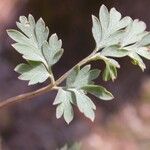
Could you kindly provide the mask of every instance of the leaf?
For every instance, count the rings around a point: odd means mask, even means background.
[[[139,56],[141,56],[149,60],[150,60],[150,52],[148,48],[146,47],[140,47],[142,46],[138,44],[140,43],[135,43],[135,44],[125,47],[123,48],[127,50],[128,50],[128,55],[132,60],[133,64],[138,65],[142,70],[143,72],[146,68],[146,67],[141,57]]]
[[[115,66],[114,68],[114,66],[110,64],[106,64],[106,67],[103,73],[103,80],[106,81],[112,80],[113,82],[117,77],[117,70]]]
[[[103,49],[100,53],[102,55],[108,57],[115,57],[119,58],[124,57],[128,55],[128,50],[120,49],[120,47],[116,46],[110,46],[112,47],[107,47]]]
[[[77,65],[74,69],[73,67],[73,71],[72,69],[66,80],[66,86],[69,87],[75,82],[76,78],[76,76],[77,76],[80,69],[79,65],[78,67]]]
[[[112,100],[114,98],[112,94],[103,87],[102,86],[94,85],[89,85],[82,88],[82,89],[91,94],[95,96],[100,99],[105,100]]]
[[[120,66],[117,61],[116,61],[113,59],[103,57],[106,59],[104,59],[106,66],[106,67],[103,73],[103,80],[106,81],[110,80],[114,81],[117,77],[117,68],[120,68]]]
[[[142,40],[142,39],[147,33],[145,31],[146,27],[145,23],[136,19],[137,20],[135,20],[132,22],[130,24],[126,29],[126,30],[123,37],[121,41],[121,46],[124,47],[135,43],[141,40]]]
[[[92,29],[93,36],[96,42],[96,44],[100,43],[102,39],[102,29],[99,21],[98,18],[92,15],[93,26]]]
[[[104,31],[105,33],[109,25],[110,18],[108,17],[110,17],[109,14],[107,7],[104,5],[102,5],[99,12],[99,16],[101,23],[102,28]]]
[[[102,50],[99,54],[106,57],[116,57],[120,58],[122,57],[129,56],[134,64],[139,65],[143,71],[146,67],[143,61],[140,56],[141,56],[149,60],[150,58],[150,54],[148,46],[150,46],[150,33],[146,31],[146,25],[143,21],[139,21],[138,19],[133,20],[129,17],[125,17],[121,19],[121,14],[114,8],[110,9],[110,11],[108,11],[107,7],[103,5],[102,5],[99,12],[99,19],[94,16],[92,16],[93,24],[93,35],[96,42],[96,49],[97,53],[101,48]],[[103,78],[106,82],[110,79],[114,80],[116,78],[117,74],[117,67],[115,65],[110,63],[106,60],[105,63],[106,63],[106,67],[103,73]],[[95,60],[99,59],[96,54],[95,59]]]
[[[22,54],[24,59],[34,61],[42,62],[48,70],[51,70],[52,65],[53,65],[58,62],[63,53],[62,45],[62,41],[60,40],[58,40],[58,38],[56,34],[53,34],[49,39],[49,41],[48,42],[49,30],[42,18],[40,18],[36,23],[33,16],[29,14],[28,18],[27,19],[24,15],[19,18],[20,22],[17,22],[17,27],[22,31],[12,30],[14,29],[7,30],[8,35],[13,39],[16,43],[12,45],[20,54]]]
[[[81,112],[88,118],[92,120],[90,121],[94,121],[95,117],[95,115],[94,111],[96,108],[95,104],[93,103],[89,97],[88,97],[82,92],[80,90],[72,89],[72,90],[74,93],[76,97],[77,107],[79,108],[80,112]]]
[[[138,45],[143,46],[150,46],[150,33],[148,32],[142,39],[138,44]]]
[[[143,57],[149,60],[150,60],[150,50],[149,52],[148,48],[144,47],[139,47],[141,48],[137,48],[136,52],[138,52],[136,53]]]
[[[80,70],[77,70],[80,68],[77,68],[74,70],[73,71],[68,77],[67,80],[67,87],[71,88],[75,88],[79,89],[91,83],[92,81],[93,80],[97,78],[99,76],[100,72],[98,69],[96,69],[90,70],[91,66],[89,65],[88,65],[84,67]]]
[[[45,69],[44,65],[40,63],[36,63],[30,62],[30,64],[22,64],[18,65],[15,69],[15,71],[21,74],[18,78],[21,80],[25,80],[29,81],[29,85],[33,85],[37,83],[42,83],[50,77],[50,75],[46,69]]]
[[[106,6],[104,5],[102,5],[100,9],[99,15],[99,19],[94,16],[92,16],[93,26],[92,30],[93,32],[93,36],[96,42],[96,49],[99,50],[101,48],[110,46],[119,44],[120,40],[122,37],[124,33],[124,32],[120,31],[129,25],[131,21],[131,18],[129,17],[125,17],[121,19],[121,14],[114,8],[111,9],[109,13],[108,10]]]
[[[56,115],[57,119],[61,118],[63,114],[65,120],[68,124],[73,120],[74,114],[73,109],[71,104],[72,100],[71,92],[67,91],[63,90],[65,89],[60,88],[55,99],[54,103],[52,104],[57,105],[58,105],[56,111]]]
[[[91,65],[87,65],[82,68],[81,68],[78,66],[74,67],[71,71],[66,80],[66,86],[65,86],[62,88],[60,88],[55,99],[54,104],[54,105],[58,105],[56,110],[56,114],[57,118],[60,118],[62,115],[68,124],[69,123],[72,121],[73,117],[73,111],[71,103],[77,106],[82,113],[87,117],[93,121],[95,117],[95,115],[94,111],[96,108],[95,104],[92,101],[87,95],[87,92],[94,95],[99,98],[105,100],[111,100],[113,97],[111,93],[107,91],[104,87],[96,85],[93,84],[96,84],[92,81],[95,79],[99,76],[100,72],[98,69],[91,69]],[[118,64],[116,64],[116,62],[111,59],[109,61],[113,64],[118,66]],[[104,58],[107,59],[109,58]],[[68,108],[68,112],[67,110]]]
[[[50,43],[46,42],[44,43],[42,49],[43,54],[46,60],[49,67],[53,66],[54,64],[58,62],[62,55],[64,50],[60,47],[62,47],[62,41],[60,40],[58,40],[58,38],[56,34],[54,34],[50,37],[49,42]]]
[[[91,71],[91,66],[89,65],[87,65],[82,68],[81,68],[78,66],[75,67],[70,73],[66,80],[66,85],[67,86],[63,87],[63,93],[62,90],[59,90],[59,91],[54,102],[55,105],[59,105],[57,107],[57,118],[60,118],[64,113],[64,109],[68,107],[70,108],[71,104],[68,106],[64,106],[65,101],[66,99],[71,102],[69,103],[75,104],[84,115],[93,121],[95,117],[95,115],[94,111],[96,108],[95,104],[92,101],[87,95],[87,91],[88,92],[95,95],[97,97],[105,100],[109,100],[113,98],[112,94],[106,90],[106,89],[101,86],[95,86],[93,80],[95,79],[99,76],[100,72],[98,69],[92,69]],[[67,122],[69,123],[73,118],[72,118]],[[68,111],[71,112],[71,111],[72,110]],[[63,98],[66,97],[68,98]]]
[[[47,64],[41,52],[39,51],[34,47],[33,46],[19,43],[14,43],[16,44],[12,44],[12,45],[16,50],[18,52],[21,54],[23,54],[23,58],[27,60],[36,61],[44,62],[42,63],[46,65],[47,65]]]
[[[97,60],[103,60],[105,62],[106,66],[105,70],[104,68],[103,76],[103,80],[106,81],[110,80],[114,81],[117,77],[117,68],[121,68],[120,67],[119,63],[115,60],[111,58],[108,58],[102,55],[101,54],[100,52],[96,54],[94,59]]]
[[[119,44],[119,42],[123,35],[123,31],[116,31],[114,34],[108,37],[101,42],[101,45],[103,45],[103,47],[107,47],[112,46],[118,44]]]
[[[20,23],[18,22],[17,24],[19,28],[20,28],[23,33],[23,34],[20,32],[16,30],[7,30],[8,35],[18,43],[13,45],[13,46],[19,53],[23,54],[23,58],[34,61],[39,61],[43,63],[47,66],[46,62],[43,55],[42,54],[41,48],[40,46],[41,44],[39,40],[40,37],[36,38],[38,37],[36,36],[44,36],[44,27],[46,31],[46,27],[42,26],[38,27],[41,28],[42,28],[41,31],[43,30],[43,35],[42,33],[40,34],[35,31],[36,29],[36,24],[30,23],[25,16],[21,16],[20,19],[21,22]],[[18,38],[23,39],[25,36],[26,38],[26,42],[25,40],[23,41],[18,40]],[[39,19],[37,23],[39,24],[39,22],[43,22],[43,20]],[[48,37],[47,38],[43,37],[45,38],[44,42],[46,41]],[[32,54],[35,57],[31,57]],[[38,33],[40,35],[37,35]],[[18,36],[19,34],[19,38]]]
[[[142,70],[143,72],[146,68],[146,67],[143,61],[138,54],[134,53],[131,52],[129,55],[129,57],[133,59],[133,64],[135,65],[139,65],[139,66]]]
[[[26,43],[31,44],[30,41],[25,35],[18,31],[13,29],[9,29],[11,30],[7,30],[8,35],[15,41],[22,44]]]
[[[105,63],[113,66],[117,68],[121,68],[120,67],[119,63],[115,60],[111,58],[102,57],[104,58],[102,59],[106,62]]]
[[[35,26],[35,34],[39,49],[40,48],[41,48],[45,41],[47,41],[49,33],[49,31],[48,27],[45,26],[45,23],[41,17],[37,22]]]

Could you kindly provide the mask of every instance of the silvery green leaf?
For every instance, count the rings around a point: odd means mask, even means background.
[[[100,53],[102,55],[108,57],[118,57],[118,58],[127,56],[128,54],[128,50],[122,49],[121,50],[119,46],[110,46],[112,47],[107,47],[103,49]]]
[[[99,47],[99,43],[101,42],[102,38],[102,30],[100,22],[97,17],[93,16],[92,17],[93,25],[92,30],[93,36],[96,42],[97,47]]]
[[[108,30],[108,33],[105,34],[110,35],[113,33],[115,33],[115,32],[125,28],[126,27],[127,27],[132,20],[129,16],[128,18],[128,16],[121,19],[121,17],[122,17],[120,12],[119,12],[114,8],[113,7],[110,11],[110,18]]]
[[[20,16],[19,21],[21,21],[16,23],[18,28],[28,37],[32,38],[32,39],[36,40],[37,39],[33,39],[35,38],[34,34],[34,30],[36,23],[34,18],[30,13],[27,19],[25,16]]]
[[[97,53],[96,57],[98,58],[96,59],[102,60],[107,64],[111,65],[117,68],[121,68],[120,67],[119,63],[115,60],[111,58],[106,57],[102,55],[100,54],[102,53]]]
[[[68,124],[73,120],[74,114],[73,109],[71,103],[73,101],[72,99],[71,92],[67,91],[63,90],[65,89],[60,88],[58,91],[58,92],[53,104],[56,105],[58,105],[56,109],[56,115],[57,119],[61,118],[62,116],[62,114],[65,120]]]
[[[148,48],[149,47],[139,47],[142,46],[138,43],[135,43],[135,44],[124,47],[123,49],[128,50],[128,55],[133,61],[132,60],[133,64],[138,65],[139,65],[139,66],[142,70],[143,71],[144,71],[146,67],[141,57],[139,56],[141,56],[149,60],[150,60],[150,52]]]
[[[103,80],[106,81],[110,80],[114,81],[117,77],[117,68],[121,68],[120,67],[119,63],[115,60],[111,58],[106,58],[108,57],[103,56],[100,54],[96,56],[100,57],[98,58],[104,61],[106,65],[106,66],[103,73]]]
[[[148,48],[144,47],[139,47],[139,49],[138,47],[136,51],[137,53],[138,54],[143,57],[149,60],[150,60],[150,52]]]
[[[147,33],[143,38],[138,44],[141,46],[150,46],[150,33]]]
[[[121,13],[116,10],[115,8],[111,8],[110,11],[110,17],[108,29],[109,32],[109,36],[112,32],[113,34],[117,29],[118,31],[117,26],[120,26],[117,24],[119,24],[121,17]]]
[[[91,65],[87,65],[82,68],[81,68],[78,66],[74,67],[71,71],[66,80],[66,86],[59,90],[55,99],[54,104],[57,105],[56,114],[57,118],[59,118],[64,115],[64,109],[68,107],[71,109],[72,109],[71,104],[77,105],[77,106],[82,113],[93,121],[95,117],[94,111],[96,108],[96,106],[95,105],[87,95],[87,91],[88,92],[94,95],[99,98],[106,100],[109,100],[113,98],[112,94],[106,90],[106,89],[101,86],[97,86],[93,84],[96,84],[92,81],[95,79],[99,76],[100,72],[98,69],[91,69]],[[110,64],[111,66],[112,64],[118,67],[119,64],[114,60],[113,59],[109,59],[103,56],[103,59],[107,60]],[[70,102],[68,105],[70,106],[64,106],[65,100],[64,102],[64,97],[68,97],[66,99]],[[69,122],[73,119],[70,114],[69,116],[71,117],[67,117],[66,118],[67,121]],[[68,115],[71,110],[69,110]],[[70,119],[67,120],[67,118],[70,118]],[[63,89],[63,93],[62,91]]]
[[[24,58],[27,60],[38,61],[43,62],[46,66],[47,64],[47,63],[44,58],[40,50],[39,52],[39,49],[37,49],[31,45],[28,45],[20,43],[16,43],[11,45],[16,49],[16,51],[23,55],[23,59]]]
[[[106,88],[103,87],[98,85],[89,85],[82,88],[82,89],[91,94],[95,96],[100,99],[105,100],[112,100],[114,98],[112,94],[108,91],[107,92]]]
[[[50,37],[49,42],[50,43],[46,42],[44,43],[42,47],[42,51],[45,58],[49,67],[50,67],[56,63],[58,62],[61,57],[63,53],[63,50],[61,46],[62,46],[62,41],[60,40],[58,40],[58,38],[56,34],[54,34]]]
[[[64,112],[64,105],[60,104],[59,104],[56,109],[56,118],[58,119],[62,117]]]
[[[67,86],[69,87],[73,87],[79,89],[82,87],[87,85],[91,83],[92,81],[93,80],[97,78],[99,76],[100,72],[98,69],[96,69],[90,70],[90,65],[87,65],[80,70],[73,70],[73,73],[70,74],[67,79]],[[68,84],[69,83],[71,84]]]
[[[130,17],[125,17],[121,19],[121,14],[114,8],[111,9],[109,13],[108,10],[106,7],[107,6],[102,5],[99,12],[99,19],[94,16],[92,16],[93,23],[93,27],[92,29],[94,38],[96,42],[96,49],[97,51],[101,49],[100,48],[108,46],[116,45],[119,44],[119,43],[122,38],[124,34],[123,30],[122,32],[121,30],[128,26],[132,20],[131,19]]]
[[[120,13],[114,8],[110,9],[110,11],[108,11],[107,7],[103,5],[102,5],[99,12],[99,19],[95,17],[91,17],[96,21],[93,21],[93,29],[95,32],[93,35],[96,42],[96,49],[98,52],[101,48],[102,50],[97,56],[97,54],[91,59],[96,60],[101,59],[105,61],[106,65],[106,67],[103,74],[103,79],[107,81],[107,80],[111,79],[113,80],[116,78],[117,74],[117,68],[119,68],[119,64],[116,61],[112,60],[108,61],[109,57],[123,57],[128,56],[133,59],[133,63],[139,65],[143,71],[145,69],[145,65],[143,61],[140,56],[141,56],[147,59],[150,59],[150,54],[148,46],[150,45],[150,36],[149,32],[146,31],[146,24],[142,21],[137,20],[139,19],[133,20],[129,17],[126,17],[122,18]],[[101,32],[97,32],[96,33],[97,29],[101,29]],[[104,58],[101,56],[105,56]]]
[[[31,85],[44,82],[49,76],[50,78],[50,75],[46,69],[43,64],[39,63],[35,63],[31,62],[28,64],[22,64],[18,65],[15,69],[15,71],[21,74],[19,77],[20,80],[25,80],[29,81],[29,85]]]
[[[18,28],[24,33],[20,33],[19,31],[15,30],[9,30],[7,31],[9,36],[14,39],[17,43],[13,45],[16,50],[20,53],[23,54],[23,58],[27,59],[28,60],[36,61],[40,61],[46,65],[47,66],[44,56],[42,55],[42,51],[40,45],[39,40],[38,40],[40,38],[45,38],[44,42],[47,38],[44,33],[47,29],[40,25],[38,30],[42,30],[43,32],[43,34],[35,31],[37,23],[35,23],[33,16],[29,15],[29,21],[25,16],[21,16],[20,18],[20,22],[17,22],[17,24]],[[19,32],[20,34],[19,38],[21,39],[20,35],[22,38],[26,37],[27,39],[27,40],[23,42],[24,41],[19,41],[15,36],[15,35],[19,35]],[[41,19],[37,22],[44,22]],[[29,49],[31,52],[31,54],[29,56]],[[24,56],[27,52],[28,54]],[[49,33],[47,30],[47,34]],[[40,57],[39,59],[39,55],[40,53]],[[34,57],[31,56],[32,54]],[[37,40],[37,35],[38,37],[38,38]],[[40,37],[43,36],[45,37]],[[33,54],[34,53],[36,54]]]
[[[77,76],[80,69],[79,65],[78,67],[77,65],[74,69],[73,67],[73,71],[72,69],[69,75],[66,80],[66,86],[69,87],[75,82]]]
[[[110,64],[106,64],[106,67],[103,73],[103,80],[106,81],[110,80],[114,81],[117,77],[117,71],[116,67]]]
[[[51,70],[51,66],[58,62],[63,53],[62,45],[62,41],[60,40],[58,40],[58,38],[56,34],[53,34],[49,39],[47,42],[49,34],[49,30],[42,18],[40,18],[36,23],[33,16],[29,14],[28,18],[24,16],[21,16],[19,19],[20,22],[17,22],[17,26],[22,32],[22,33],[16,30],[10,29],[12,30],[7,30],[9,36],[16,42],[13,46],[20,54],[22,54],[24,59],[34,61],[42,62],[48,70]]]
[[[125,33],[122,40],[121,41],[121,46],[123,47],[127,46],[131,44],[133,44],[141,40],[142,40],[142,39],[147,33],[146,31],[145,33],[146,26],[147,25],[143,22],[136,19],[137,20],[135,20],[129,24],[125,31]]]
[[[81,112],[88,118],[92,120],[90,121],[94,121],[95,117],[95,115],[94,111],[96,107],[94,103],[93,103],[89,97],[88,97],[82,92],[80,90],[72,89],[73,93],[74,92],[76,99],[77,107],[79,108],[80,112]]]
[[[116,31],[116,32],[105,39],[101,42],[101,45],[103,45],[103,47],[108,47],[114,45],[119,44],[120,41],[124,33],[123,31]]]
[[[7,30],[8,35],[15,41],[22,44],[27,43],[27,44],[31,44],[30,40],[23,34],[22,33],[18,31],[13,29],[8,29],[10,30]]]
[[[129,55],[130,58],[133,59],[133,63],[134,65],[138,65],[142,70],[143,72],[146,68],[146,67],[143,61],[139,55],[133,52],[130,52]]]
[[[109,12],[106,6],[104,5],[102,5],[99,12],[99,16],[101,23],[102,28],[104,33],[106,33],[107,29],[109,25],[109,23],[110,17]]]
[[[45,23],[41,17],[37,22],[35,26],[35,32],[36,38],[38,45],[39,48],[41,48],[45,41],[47,41],[49,33],[49,31],[48,27],[45,26]]]

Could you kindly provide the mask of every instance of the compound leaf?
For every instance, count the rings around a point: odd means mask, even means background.
[[[39,61],[43,63],[48,70],[51,70],[52,65],[53,65],[58,62],[58,61],[61,57],[63,53],[62,45],[62,41],[60,40],[58,40],[58,38],[56,34],[53,34],[49,39],[49,41],[48,42],[49,30],[42,18],[40,18],[36,23],[33,16],[29,14],[28,18],[27,19],[24,15],[19,18],[20,22],[17,22],[17,27],[22,31],[12,30],[14,29],[7,30],[8,35],[13,39],[16,43],[12,45],[20,54],[22,54],[24,59],[34,61]]]
[[[120,30],[123,29],[128,26],[129,23],[130,25],[131,19],[130,17],[125,17],[121,19],[121,14],[114,8],[111,9],[110,12],[108,10],[106,6],[104,5],[102,5],[99,12],[99,20],[97,17],[93,16],[92,17],[93,25],[92,29],[93,33],[93,36],[96,42],[96,49],[99,50],[100,50],[100,48],[106,47],[119,44],[119,42],[122,37],[124,33]]]
[[[90,65],[86,65],[88,66],[83,67],[80,71],[79,68],[74,69],[72,73],[68,76],[67,81],[67,86],[71,88],[72,87],[79,89],[82,87],[87,85],[91,83],[92,81],[93,80],[97,78],[99,76],[100,72],[98,69],[96,69],[90,70],[91,66]]]

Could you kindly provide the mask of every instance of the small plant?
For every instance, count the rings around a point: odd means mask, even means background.
[[[144,71],[146,67],[141,57],[143,57],[150,60],[150,54],[149,50],[150,40],[150,33],[146,31],[146,26],[144,22],[137,20],[139,19],[134,20],[129,17],[124,17],[122,18],[120,13],[113,7],[109,12],[106,6],[102,5],[99,12],[99,18],[92,15],[92,19],[93,25],[92,30],[93,36],[95,40],[96,46],[89,56],[85,58],[58,79],[56,81],[52,70],[53,65],[57,63],[63,54],[62,41],[58,38],[57,34],[52,34],[49,38],[49,29],[41,18],[36,22],[33,16],[29,15],[28,17],[22,16],[20,18],[18,23],[17,21],[17,26],[20,31],[12,29],[7,30],[8,35],[16,42],[12,46],[19,52],[26,61],[26,63],[20,64],[14,70],[20,74],[19,79],[29,81],[29,85],[31,85],[43,82],[50,78],[50,84],[47,86],[38,90],[8,99],[0,103],[0,107],[3,107],[13,103],[28,99],[45,93],[54,90],[58,90],[56,97],[53,104],[57,105],[56,112],[56,117],[59,118],[64,117],[65,121],[69,124],[73,120],[74,116],[73,105],[77,106],[81,113],[82,113],[94,122],[95,115],[94,111],[96,107],[92,100],[90,98],[88,94],[91,94],[98,98],[102,100],[113,100],[113,95],[101,85],[96,85],[94,81],[96,79],[101,75],[104,81],[112,80],[113,82],[117,77],[117,71],[120,67],[119,63],[113,58],[130,57],[134,65],[137,65]],[[105,69],[102,72],[98,69],[91,69],[90,63],[93,61],[103,61],[106,65]],[[65,87],[60,85],[65,79],[66,81]]]

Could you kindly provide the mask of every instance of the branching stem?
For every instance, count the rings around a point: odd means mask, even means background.
[[[64,74],[58,79],[56,81],[54,80],[52,83],[46,86],[35,91],[31,92],[30,92],[23,94],[13,97],[7,99],[0,102],[0,109],[8,106],[12,104],[20,102],[29,100],[35,97],[43,94],[53,90],[58,90],[57,86],[61,84],[68,76],[73,69],[77,66],[81,66],[89,62],[91,57],[94,55],[95,55],[96,51],[93,51],[89,56],[85,58],[77,64]],[[54,81],[56,82],[54,83],[53,83]]]

